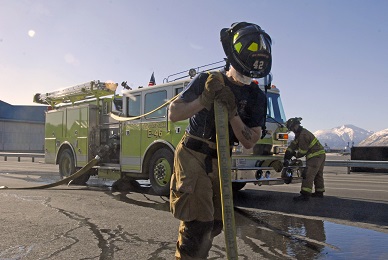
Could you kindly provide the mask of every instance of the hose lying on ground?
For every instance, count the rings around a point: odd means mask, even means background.
[[[91,160],[82,168],[73,174],[59,181],[54,183],[37,186],[23,187],[14,188],[10,188],[6,186],[0,186],[0,190],[3,189],[14,189],[12,190],[19,189],[43,189],[50,188],[61,185],[66,184],[68,184],[73,180],[81,176],[86,173],[93,167],[97,164],[101,157],[97,156],[95,158]]]

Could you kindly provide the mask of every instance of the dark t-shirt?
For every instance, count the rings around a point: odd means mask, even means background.
[[[230,88],[234,94],[237,106],[238,113],[243,122],[250,128],[259,126],[262,127],[265,125],[266,107],[266,96],[257,85],[253,83],[250,85],[239,86],[230,82],[224,74],[224,79],[226,86]],[[186,131],[192,135],[200,137],[216,143],[216,133],[214,117],[214,107],[209,111],[205,108],[200,111],[189,119],[189,124]],[[208,73],[200,73],[189,83],[181,94],[180,98],[186,102],[190,102],[196,99],[203,92],[206,81],[209,75]],[[230,124],[229,127],[230,145],[238,141],[234,134]]]

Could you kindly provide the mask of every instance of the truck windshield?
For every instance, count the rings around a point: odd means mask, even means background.
[[[267,114],[267,122],[275,122],[275,120],[280,123],[285,123],[286,119],[283,107],[281,100],[280,95],[275,93],[271,93],[267,92],[268,105]]]

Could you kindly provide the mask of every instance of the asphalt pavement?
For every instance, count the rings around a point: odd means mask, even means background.
[[[131,187],[126,191],[112,191],[110,187],[112,182],[91,178],[86,186],[62,186],[41,190],[16,190],[10,189],[0,190],[0,234],[0,259],[174,259],[175,243],[177,236],[178,220],[174,219],[169,211],[169,198],[153,195],[147,183]],[[249,184],[234,196],[236,230],[239,259],[366,259],[388,259],[388,251],[385,246],[388,241],[388,198],[387,194],[388,174],[351,173],[347,174],[346,168],[327,167],[325,171],[326,195],[324,199],[314,199],[305,204],[293,203],[292,197],[299,192],[300,184],[295,184],[276,186],[260,186]],[[8,162],[0,161],[0,186],[17,187],[45,184],[59,180],[57,166],[44,164],[26,159],[19,162],[8,157]],[[226,254],[223,234],[215,238],[209,259],[226,259]]]

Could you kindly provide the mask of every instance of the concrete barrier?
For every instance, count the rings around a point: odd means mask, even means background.
[[[376,161],[388,161],[388,146],[365,146],[367,147],[359,146],[355,146],[351,148],[351,160],[355,160]],[[385,172],[388,170],[381,168],[379,168],[377,164],[377,167],[351,167],[351,171],[356,172]]]

